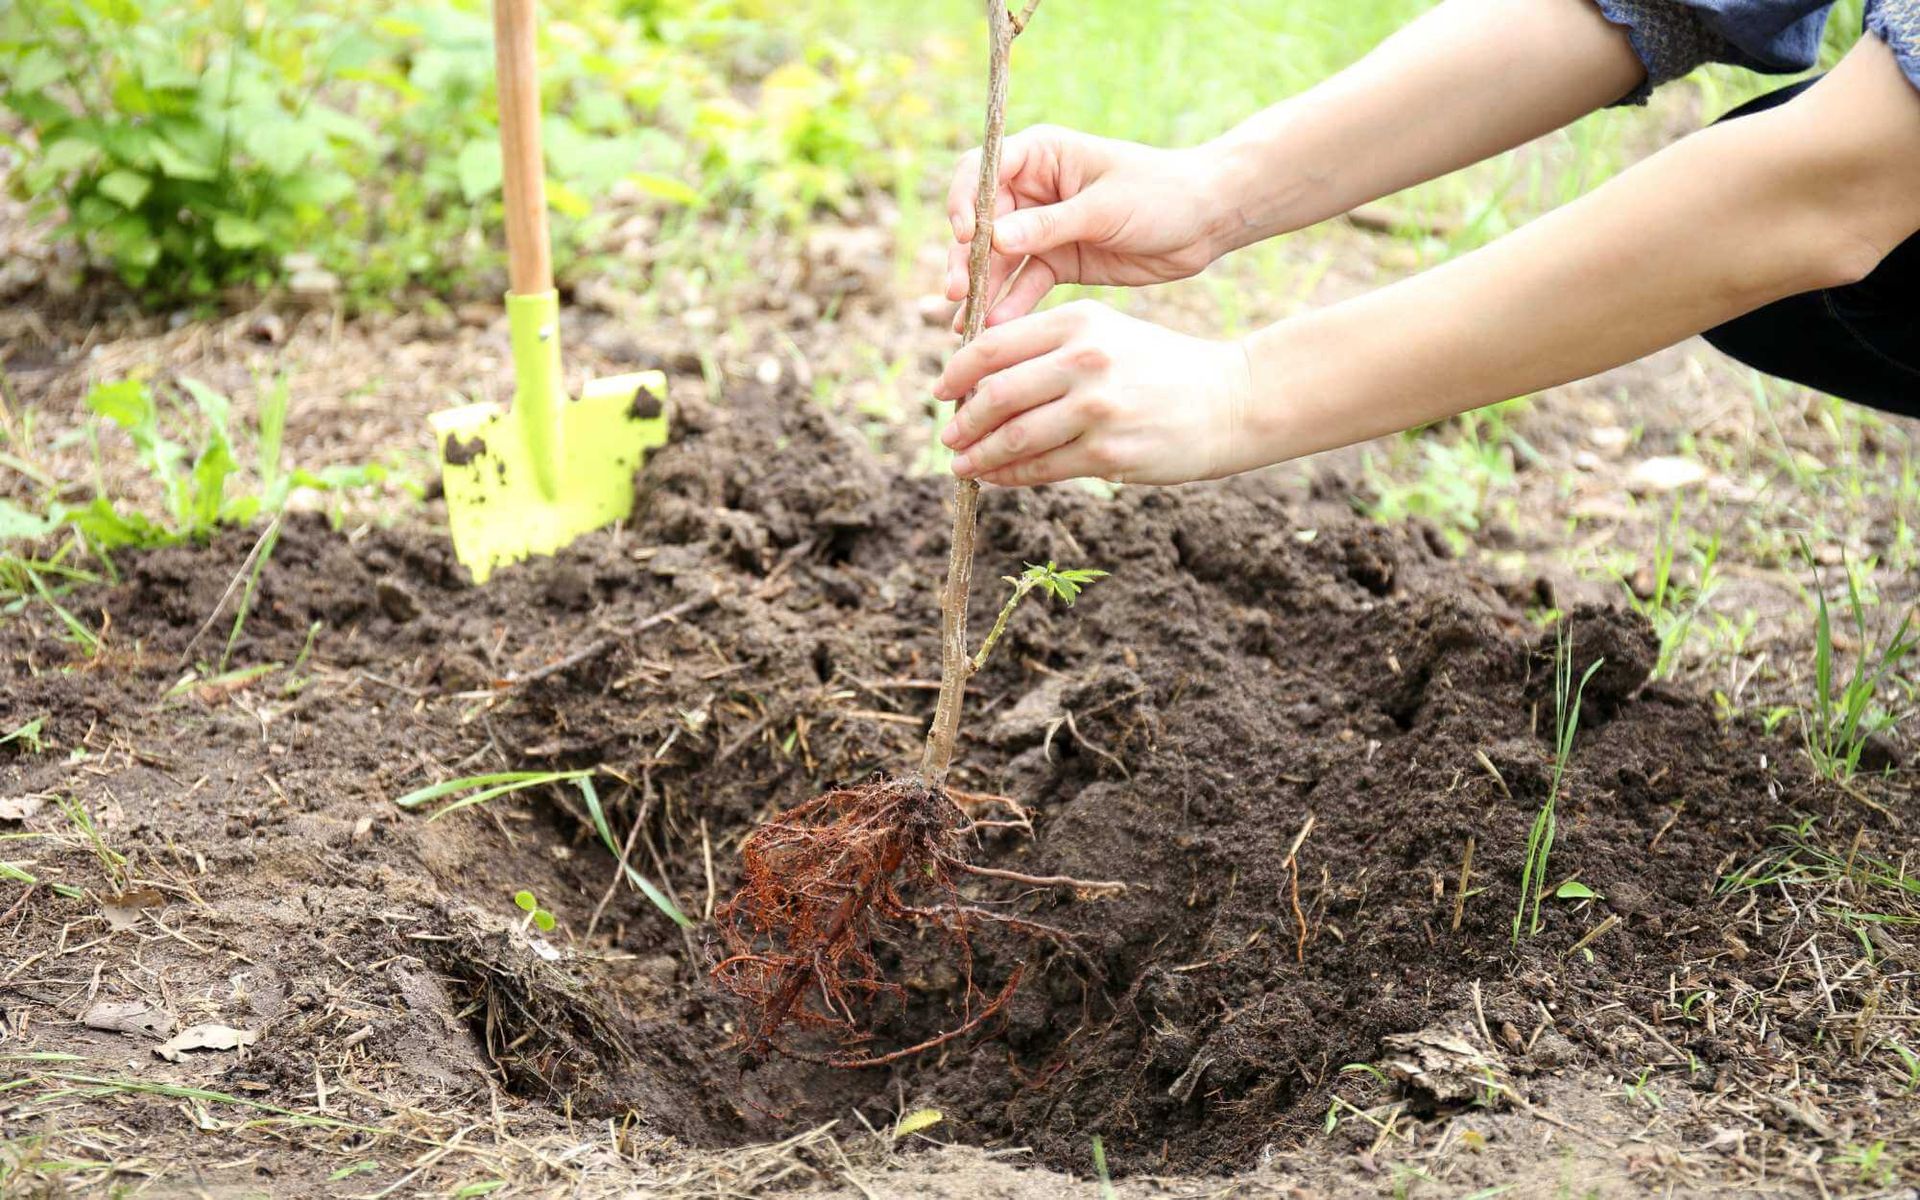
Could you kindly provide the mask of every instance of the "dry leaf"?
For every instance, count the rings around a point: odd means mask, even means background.
[[[186,1052],[196,1050],[232,1050],[251,1045],[259,1040],[259,1034],[255,1031],[236,1029],[222,1024],[200,1024],[186,1028],[165,1043],[153,1048],[156,1054],[171,1062],[182,1062]]]
[[[163,907],[167,901],[164,894],[153,888],[143,888],[104,899],[101,904],[101,911],[110,928],[117,931],[128,929],[138,923],[141,910],[148,908]]]
[[[1485,1053],[1459,1036],[1443,1029],[1430,1029],[1407,1034],[1386,1036],[1381,1043],[1394,1056],[1381,1063],[1386,1075],[1410,1089],[1422,1092],[1441,1102],[1471,1101],[1490,1107],[1503,1107],[1512,1093],[1507,1066],[1496,1056]]]
[[[36,796],[22,796],[20,797],[0,797],[0,820],[9,821],[24,821],[35,815],[44,805],[44,798]]]
[[[164,1037],[173,1031],[176,1023],[170,1014],[150,1007],[146,1002],[137,1001],[101,1001],[92,1006],[83,1017],[83,1023],[90,1028],[106,1031]]]

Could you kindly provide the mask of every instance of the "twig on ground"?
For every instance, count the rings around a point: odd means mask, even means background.
[[[1462,861],[1450,926],[1452,932],[1459,932],[1462,923],[1465,901],[1470,884],[1471,868],[1476,844],[1474,835],[1468,835]]]
[[[1308,926],[1299,901],[1299,876],[1298,853],[1315,825],[1315,815],[1310,811],[1292,843],[1282,864],[1290,873],[1289,891],[1291,908],[1297,924],[1298,936],[1296,951],[1296,962],[1304,964],[1304,952],[1308,937]]]

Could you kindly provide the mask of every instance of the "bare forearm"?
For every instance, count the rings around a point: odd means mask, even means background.
[[[1684,140],[1583,198],[1486,247],[1427,273],[1255,334],[1246,342],[1253,391],[1249,416],[1259,461],[1277,461],[1381,435],[1591,374],[1634,359],[1780,297],[1854,279],[1920,223],[1920,98],[1898,73],[1884,46],[1868,41],[1807,96],[1778,110],[1717,126]]]
[[[1623,31],[1604,20],[1592,0],[1448,0],[1389,38],[1364,59],[1323,83],[1252,117],[1204,148],[1217,165],[1220,206],[1214,238],[1216,254],[1318,222],[1363,203],[1510,149],[1620,98],[1639,84],[1644,72]]]

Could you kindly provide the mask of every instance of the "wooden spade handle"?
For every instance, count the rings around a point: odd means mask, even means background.
[[[547,223],[540,121],[540,103],[535,50],[534,0],[493,0],[500,135],[503,158],[503,188],[511,292],[523,295],[546,293],[554,288]]]

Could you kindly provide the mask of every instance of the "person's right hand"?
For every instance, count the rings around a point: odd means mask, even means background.
[[[987,315],[987,325],[997,325],[1031,311],[1054,285],[1062,283],[1142,286],[1196,275],[1215,258],[1210,235],[1211,200],[1210,167],[1201,149],[1165,150],[1042,124],[1007,138],[1000,166],[988,295],[999,300]],[[960,159],[949,194],[949,214],[956,242],[949,255],[946,297],[958,301],[966,297],[968,249],[973,237],[981,152],[977,148]],[[1004,298],[998,295],[1017,266],[1030,259]]]

